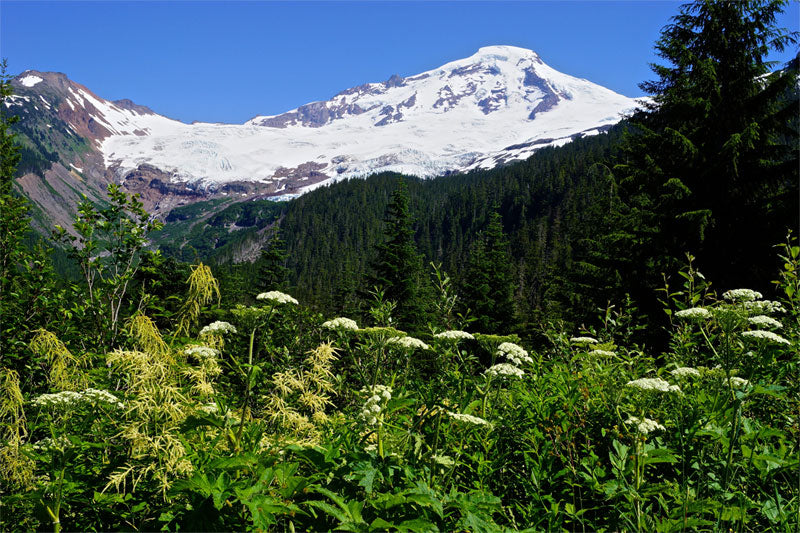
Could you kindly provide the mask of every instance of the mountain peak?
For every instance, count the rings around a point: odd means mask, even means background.
[[[532,57],[539,58],[538,54],[534,51],[529,49],[508,45],[492,45],[488,46],[480,47],[476,53],[471,57],[484,57],[488,56],[506,59],[528,57]]]

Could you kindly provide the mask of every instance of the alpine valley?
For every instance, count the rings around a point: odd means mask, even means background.
[[[559,145],[606,130],[637,106],[637,101],[583,79],[563,74],[546,65],[534,51],[508,46],[488,46],[471,56],[411,77],[392,76],[387,80],[346,89],[326,101],[310,103],[276,116],[256,116],[243,124],[181,123],[128,100],[108,101],[60,73],[26,70],[12,81],[15,94],[6,103],[10,113],[21,116],[14,129],[24,152],[16,183],[33,203],[33,223],[44,231],[56,224],[69,228],[77,205],[83,195],[92,200],[103,200],[108,183],[120,183],[127,192],[139,193],[146,209],[169,223],[172,209],[204,200],[203,208],[218,210],[246,199],[289,199],[332,181],[390,171],[427,178],[494,167],[525,158],[541,147]]]

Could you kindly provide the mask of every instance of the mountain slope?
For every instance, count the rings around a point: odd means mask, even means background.
[[[389,171],[428,177],[491,167],[527,157],[537,149],[604,131],[636,106],[636,101],[589,82],[554,71],[530,50],[506,46],[492,46],[481,49],[472,56],[414,76],[393,76],[384,82],[367,84],[345,90],[327,101],[311,103],[277,116],[258,116],[240,125],[198,123],[186,124],[161,116],[128,100],[107,101],[59,73],[27,71],[13,80],[15,95],[5,102],[10,112],[22,116],[15,129],[24,148],[18,186],[34,203],[38,227],[46,230],[54,223],[69,226],[75,206],[83,195],[101,202],[108,182],[120,183],[130,192],[139,193],[147,209],[164,219],[176,207],[210,199],[217,210],[245,198],[291,197],[331,181]]]
[[[101,146],[108,166],[115,166],[122,176],[144,163],[169,171],[179,180],[198,181],[208,187],[236,180],[278,184],[275,191],[283,193],[337,177],[355,177],[383,171],[395,171],[422,177],[430,177],[478,167],[488,168],[509,160],[525,158],[538,147],[567,142],[576,136],[592,134],[619,121],[621,115],[637,106],[635,101],[592,83],[557,72],[530,50],[505,46],[482,47],[475,55],[405,79],[395,75],[383,83],[370,83],[341,92],[328,101],[311,103],[277,116],[258,116],[242,125],[202,124],[165,124],[143,136],[123,135],[109,137]]]

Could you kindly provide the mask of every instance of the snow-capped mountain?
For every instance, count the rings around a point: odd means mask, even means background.
[[[636,101],[588,81],[563,74],[546,65],[534,51],[509,46],[492,46],[479,49],[474,55],[410,77],[393,76],[384,82],[370,83],[342,91],[329,100],[311,103],[276,116],[257,116],[243,124],[181,123],[126,100],[107,101],[61,74],[27,71],[13,80],[16,95],[5,103],[22,118],[17,127],[53,165],[39,173],[48,184],[54,176],[68,182],[69,175],[123,183],[128,190],[142,193],[147,208],[163,214],[176,205],[215,195],[266,196],[296,194],[339,178],[363,176],[382,171],[394,171],[425,177],[483,168],[526,157],[543,146],[565,143],[579,136],[595,134],[612,125],[638,105]]]
[[[619,121],[622,114],[633,109],[637,102],[590,82],[560,73],[543,63],[535,52],[510,46],[494,46],[482,48],[472,56],[405,79],[396,75],[381,83],[371,83],[345,90],[327,101],[311,103],[277,116],[257,116],[243,125],[187,124],[149,118],[140,127],[147,135],[126,134],[109,136],[101,145],[108,166],[118,166],[120,177],[144,163],[170,172],[175,178],[210,185],[234,181],[256,181],[267,183],[318,181],[338,177],[364,176],[375,172],[389,170],[426,177],[478,167],[491,167],[502,161],[527,157],[535,147],[568,141],[577,134],[590,134]]]

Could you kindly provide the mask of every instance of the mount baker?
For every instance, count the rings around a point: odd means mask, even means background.
[[[118,182],[131,192],[140,192],[147,208],[163,216],[175,206],[212,197],[268,197],[296,195],[334,180],[388,171],[427,177],[491,167],[527,157],[540,147],[564,144],[577,137],[600,133],[637,107],[637,101],[585,80],[563,74],[546,65],[534,51],[510,46],[481,47],[474,55],[410,77],[393,76],[383,82],[369,83],[343,91],[328,100],[307,104],[277,116],[257,116],[243,124],[184,123],[161,116],[128,100],[107,101],[61,74],[27,70],[12,81],[16,94],[6,101],[9,111],[22,117],[16,129],[35,164],[17,181],[24,192],[56,221],[68,215],[68,206],[89,189],[90,197],[102,196],[103,183]],[[43,193],[60,195],[62,201],[41,198]]]

